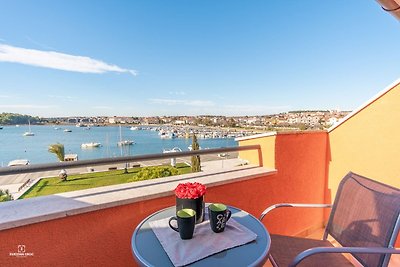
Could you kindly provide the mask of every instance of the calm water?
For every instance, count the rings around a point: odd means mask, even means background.
[[[119,126],[97,127],[92,127],[89,131],[83,128],[72,126],[59,126],[60,130],[55,130],[53,126],[31,126],[31,131],[35,133],[35,136],[23,136],[24,132],[28,131],[28,125],[21,125],[20,127],[12,126],[4,126],[0,133],[0,166],[7,166],[8,162],[15,159],[26,159],[30,160],[31,164],[40,163],[53,162],[57,161],[55,155],[47,151],[50,144],[59,143],[64,144],[66,154],[73,153],[78,155],[79,159],[89,159],[130,155],[134,155],[158,153],[162,153],[164,149],[171,149],[174,147],[179,147],[184,151],[188,151],[188,147],[191,143],[191,139],[176,138],[174,139],[161,139],[157,131],[143,130],[132,131],[126,127],[121,127],[122,137],[123,140],[134,140],[135,144],[130,146],[120,147],[116,145],[120,138]],[[232,139],[198,139],[199,143],[202,148],[213,148],[237,146],[237,142]],[[103,145],[99,148],[81,149],[81,143],[99,142]],[[71,129],[73,132],[63,132],[65,128]]]

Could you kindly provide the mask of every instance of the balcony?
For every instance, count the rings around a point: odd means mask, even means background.
[[[256,216],[268,205],[278,202],[305,199],[305,201],[324,202],[325,169],[307,164],[301,164],[300,160],[291,161],[290,166],[284,168],[295,172],[288,176],[273,167],[264,165],[264,151],[250,150],[242,153],[250,153],[253,159],[259,161],[254,164],[198,173],[127,184],[104,187],[3,203],[0,224],[3,244],[1,254],[7,265],[73,265],[77,262],[87,265],[103,265],[126,266],[134,264],[130,246],[130,238],[137,224],[148,215],[160,209],[174,205],[175,201],[172,190],[180,182],[187,180],[200,182],[208,186],[206,202],[222,202],[239,207]],[[323,226],[323,211],[312,211],[308,213],[293,213],[299,217],[294,225],[281,215],[274,214],[265,222],[270,231],[292,234],[303,233]],[[308,134],[311,139],[321,139],[316,148],[297,156],[315,159],[323,166],[326,159],[318,160],[326,151],[326,133]],[[27,252],[32,252],[33,256],[18,258],[9,256],[21,244],[25,246]],[[299,173],[307,176],[309,181],[305,183]],[[291,148],[285,151],[290,154]]]
[[[281,202],[330,203],[334,194],[329,186],[332,181],[327,180],[332,158],[331,137],[328,131],[313,132],[273,133],[239,140],[240,148],[252,147],[257,149],[239,149],[239,158],[249,160],[249,165],[223,168],[166,178],[97,188],[9,202],[1,203],[0,226],[1,239],[0,256],[5,266],[135,266],[131,250],[130,240],[133,232],[138,223],[150,214],[158,210],[174,205],[175,201],[172,190],[182,181],[196,181],[207,185],[206,202],[221,202],[238,207],[258,217],[265,207]],[[324,210],[283,210],[272,213],[263,221],[269,232],[280,234],[306,236],[314,233],[323,227],[328,215]],[[22,257],[12,256],[23,244],[28,256]],[[198,152],[182,152],[190,155]],[[392,260],[392,266],[398,263]],[[162,158],[168,155],[157,155]]]

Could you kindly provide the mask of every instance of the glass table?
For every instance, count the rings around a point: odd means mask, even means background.
[[[269,233],[258,219],[246,212],[237,208],[229,206],[229,208],[232,212],[232,216],[236,221],[254,232],[257,236],[256,240],[241,246],[226,250],[200,260],[189,265],[191,266],[262,266],[266,261],[268,257],[271,241]],[[175,206],[151,214],[139,224],[132,235],[131,243],[133,255],[137,263],[141,266],[173,266],[173,265],[153,231],[149,224],[150,221],[154,221],[175,216],[176,211]]]

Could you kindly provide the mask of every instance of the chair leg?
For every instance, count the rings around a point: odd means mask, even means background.
[[[269,260],[274,267],[279,267],[271,255],[270,253],[268,259],[269,257]]]

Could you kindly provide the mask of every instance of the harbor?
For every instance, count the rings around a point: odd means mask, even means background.
[[[4,126],[0,133],[0,145],[1,149],[0,158],[0,166],[7,166],[12,160],[28,160],[30,164],[56,162],[57,158],[53,154],[48,152],[48,147],[53,144],[59,143],[64,145],[65,149],[65,154],[76,155],[76,160],[88,159],[161,153],[165,150],[170,150],[174,148],[178,148],[182,151],[190,151],[190,147],[192,143],[191,137],[193,133],[197,136],[199,144],[202,149],[238,146],[234,138],[247,135],[252,133],[236,130],[219,128],[166,126],[130,126],[126,125],[122,126],[102,126],[98,127],[86,125],[82,127],[77,127],[74,125],[31,125],[29,130],[29,125],[20,125],[19,127],[13,126]],[[34,132],[35,136],[23,136],[26,131]]]

